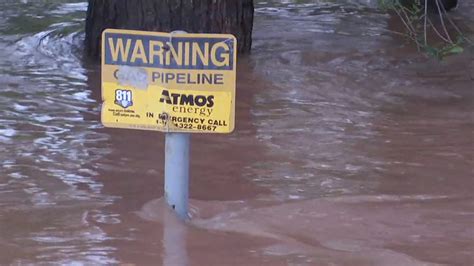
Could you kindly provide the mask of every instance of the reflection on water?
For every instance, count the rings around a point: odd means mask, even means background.
[[[467,265],[472,261],[474,204],[472,196],[473,120],[472,111],[473,103],[474,55],[472,47],[461,55],[439,62],[424,58],[390,32],[393,21],[375,8],[376,1],[257,1],[253,52],[239,60],[236,132],[230,135],[193,135],[191,189],[193,221],[185,227],[156,210],[164,208],[159,198],[163,193],[163,135],[159,133],[103,128],[99,122],[99,67],[82,59],[83,22],[87,3],[79,1],[7,1],[0,2],[0,218],[0,264],[72,263],[83,264],[106,264],[123,263],[179,265],[356,265],[415,265],[427,262]],[[474,4],[463,1],[453,17],[469,28],[473,21]]]

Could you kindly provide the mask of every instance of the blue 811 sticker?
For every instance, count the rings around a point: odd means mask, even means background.
[[[133,105],[132,95],[132,91],[131,90],[127,90],[117,89],[115,92],[115,101],[114,103],[124,108],[127,108]]]

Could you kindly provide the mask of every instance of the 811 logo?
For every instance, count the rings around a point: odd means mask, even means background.
[[[114,103],[124,108],[127,108],[133,105],[132,95],[132,91],[131,90],[127,90],[117,89],[115,92],[115,101]]]

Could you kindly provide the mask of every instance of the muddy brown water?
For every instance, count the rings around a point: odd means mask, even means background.
[[[273,1],[257,2],[253,53],[238,60],[236,131],[230,135],[192,135],[191,221],[185,225],[175,219],[163,203],[163,133],[102,128],[99,121],[100,78],[98,65],[82,59],[81,43],[86,3],[74,1],[5,1],[0,2],[0,224],[0,265],[97,265],[101,264],[148,265],[474,265],[473,132],[474,52],[471,48],[442,62],[424,57],[392,31],[394,21],[376,9],[371,1]],[[466,0],[452,15],[472,38],[474,30],[474,3]]]

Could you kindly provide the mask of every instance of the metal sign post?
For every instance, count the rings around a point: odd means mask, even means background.
[[[188,206],[189,184],[189,161],[190,139],[190,133],[166,133],[165,140],[165,197],[166,201],[171,208],[174,209],[177,214],[182,220],[186,220],[188,217]]]
[[[189,162],[190,140],[190,133],[165,133],[165,179],[164,183],[165,199],[167,203],[177,214],[180,219],[184,220],[188,219],[189,180]],[[174,31],[169,34],[188,34],[184,31]]]
[[[102,103],[101,121],[104,126],[108,127],[162,131],[166,133],[165,156],[165,200],[183,221],[188,219],[190,133],[231,133],[235,125],[235,103],[237,40],[232,34],[188,34],[182,31],[177,31],[170,33],[139,31],[116,29],[106,29],[102,35]]]

